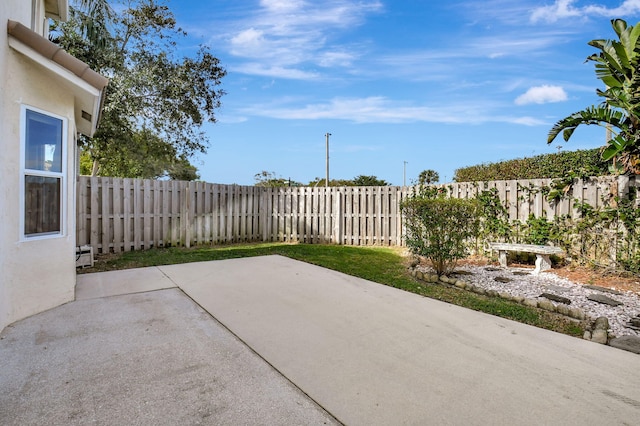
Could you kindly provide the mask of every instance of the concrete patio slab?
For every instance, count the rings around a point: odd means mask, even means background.
[[[77,275],[76,284],[76,300],[81,300],[143,292],[177,287],[176,284],[169,279],[159,268],[155,267],[151,267]]]
[[[0,422],[3,426],[46,425],[280,425],[314,425],[337,424],[332,418],[178,289],[169,289],[150,292],[73,302],[21,321],[4,329],[0,337]],[[104,276],[121,277],[121,274],[108,273]],[[153,268],[143,271],[153,277]]]
[[[0,418],[3,425],[45,424],[248,424],[343,424],[354,425],[419,424],[564,424],[636,424],[640,414],[640,357],[635,354],[475,312],[279,256],[270,256],[81,275],[78,286],[79,300],[26,319],[5,328],[0,336]]]
[[[283,374],[340,421],[350,425],[426,424],[564,424],[635,424],[640,416],[640,358],[635,354],[469,310],[279,256],[229,260],[197,264],[162,266],[161,270],[204,308]]]

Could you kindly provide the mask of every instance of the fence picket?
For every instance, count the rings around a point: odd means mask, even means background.
[[[269,188],[173,181],[168,182],[133,179],[87,177],[81,176],[77,181],[76,241],[78,245],[90,244],[96,253],[127,251],[166,246],[188,246],[202,244],[221,244],[242,241],[298,241],[308,243],[328,242],[351,245],[403,245],[403,230],[400,203],[414,191],[412,187]],[[605,202],[614,202],[614,196],[629,197],[630,189],[640,186],[637,176],[575,179],[572,192],[556,202],[547,200],[541,188],[550,186],[551,179],[448,184],[445,188],[453,198],[472,198],[481,190],[495,188],[511,219],[526,222],[530,213],[552,220],[554,216],[570,214],[577,218],[578,212],[573,208],[574,198],[598,208]]]

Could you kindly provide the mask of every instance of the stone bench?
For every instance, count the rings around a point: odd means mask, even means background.
[[[559,254],[563,253],[563,250],[557,247],[541,245],[523,244],[499,243],[490,243],[490,248],[499,252],[499,262],[501,266],[506,267],[507,265],[507,252],[511,251],[531,253],[536,254],[536,258],[534,274],[538,274],[542,271],[550,269],[552,265],[549,256],[553,254]]]

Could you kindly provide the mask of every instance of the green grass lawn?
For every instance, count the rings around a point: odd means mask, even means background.
[[[324,267],[428,297],[479,311],[539,327],[575,336],[582,336],[584,330],[581,325],[560,315],[525,306],[498,298],[483,296],[453,287],[439,284],[428,284],[417,280],[411,276],[407,267],[409,259],[403,256],[401,250],[397,248],[363,247],[328,245],[267,243],[263,244],[249,244],[209,247],[183,248],[166,248],[127,252],[116,255],[99,256],[95,267],[77,271],[83,273],[183,263],[216,260],[277,254]],[[467,280],[474,280],[471,276]]]

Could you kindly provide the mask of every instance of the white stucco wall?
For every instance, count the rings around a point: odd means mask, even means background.
[[[0,79],[2,86],[0,90],[0,201],[0,330],[11,323],[74,299],[75,275],[75,188],[74,97],[65,87],[65,82],[8,46],[6,24],[9,18],[31,27],[31,0],[1,0],[0,7]],[[66,146],[67,172],[64,181],[66,192],[65,216],[63,220],[64,235],[53,238],[28,240],[21,239],[19,226],[23,200],[20,193],[21,109],[23,104],[67,118],[68,141]]]

